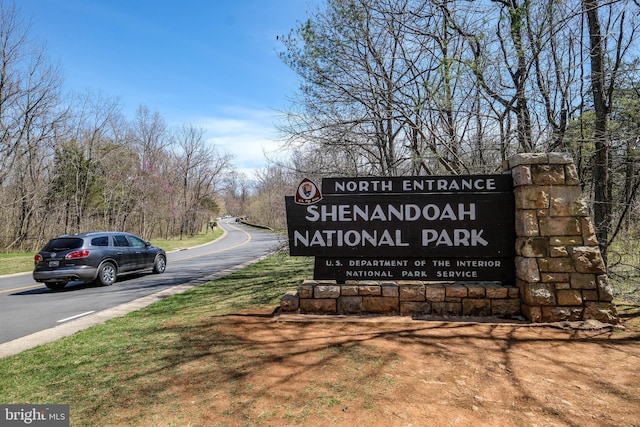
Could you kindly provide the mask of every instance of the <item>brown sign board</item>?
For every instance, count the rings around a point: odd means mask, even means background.
[[[484,175],[480,176],[368,178],[324,178],[322,186],[322,198],[313,204],[300,204],[292,197],[285,197],[286,202],[290,255],[295,256],[316,256],[314,279],[355,280],[399,279],[410,280],[513,281],[514,271],[513,261],[515,242],[513,189],[510,175]]]

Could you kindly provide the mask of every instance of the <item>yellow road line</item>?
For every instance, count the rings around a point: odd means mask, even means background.
[[[243,246],[249,243],[252,239],[251,235],[247,232],[239,227],[232,225],[230,226],[235,229],[240,231],[247,236],[247,240],[234,246],[229,247],[222,249],[217,250],[198,255],[188,256],[174,260],[173,262],[186,260],[187,259],[195,258],[207,255],[214,254],[227,251],[233,249]],[[229,223],[225,225],[230,225]]]

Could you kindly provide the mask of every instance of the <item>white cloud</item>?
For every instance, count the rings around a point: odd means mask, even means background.
[[[237,170],[246,174],[250,179],[254,178],[254,170],[266,167],[268,163],[267,155],[271,158],[282,154],[280,149],[282,144],[278,139],[278,132],[275,126],[277,118],[277,113],[243,108],[228,108],[217,117],[202,117],[195,120],[194,124],[206,130],[206,138],[222,153],[228,153],[234,156],[234,163]]]

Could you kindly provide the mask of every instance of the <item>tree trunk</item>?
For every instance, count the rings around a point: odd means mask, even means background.
[[[603,41],[598,14],[598,0],[583,0],[583,5],[586,14],[590,39],[590,58],[592,74],[591,80],[595,114],[594,140],[595,146],[595,159],[593,172],[594,188],[594,209],[593,213],[596,232],[603,258],[607,262],[607,255],[608,237],[612,219],[611,217],[609,159],[608,121],[609,107],[606,101],[605,86]]]

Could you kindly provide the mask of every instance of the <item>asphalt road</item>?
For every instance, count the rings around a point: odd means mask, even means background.
[[[284,244],[285,238],[268,231],[259,230],[236,223],[232,220],[225,220],[218,223],[226,232],[223,237],[209,244],[168,253],[167,270],[162,274],[136,274],[119,277],[114,285],[107,287],[70,282],[62,291],[51,291],[42,284],[35,283],[30,273],[0,277],[0,357],[15,353],[42,343],[51,341],[105,320],[142,307],[171,294],[181,292],[191,287],[225,275],[278,249]]]

